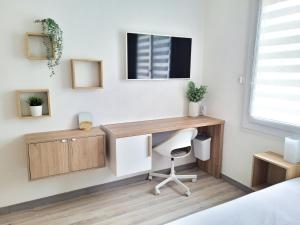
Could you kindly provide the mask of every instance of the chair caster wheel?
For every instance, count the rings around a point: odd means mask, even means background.
[[[150,180],[152,180],[152,176],[150,175],[148,176],[148,180],[152,181]]]
[[[192,181],[194,184],[197,180],[197,178],[193,178],[195,179],[192,179]]]
[[[160,191],[156,189],[154,191],[154,195],[159,195],[160,193]]]
[[[191,194],[191,191],[186,191],[185,194],[188,198]]]

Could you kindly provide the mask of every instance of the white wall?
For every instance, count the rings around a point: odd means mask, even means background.
[[[87,1],[77,0],[27,0],[26,3],[16,0],[0,1],[0,66],[0,126],[1,130],[0,143],[0,207],[35,199],[107,182],[115,179],[107,168],[81,172],[39,180],[32,182],[28,182],[26,150],[23,135],[27,133],[73,128],[77,127],[76,118],[77,112],[88,111],[94,115],[94,121],[95,125],[128,121],[179,116],[185,115],[187,110],[187,104],[184,93],[187,81],[182,80],[160,81],[125,81],[125,39],[124,32],[133,31],[193,37],[192,66],[192,79],[200,83],[202,73],[203,23],[204,13],[202,0],[191,0],[187,1],[177,0],[125,0],[91,0]],[[64,54],[62,64],[58,67],[56,76],[51,79],[45,61],[31,61],[25,58],[24,49],[24,32],[41,32],[40,25],[32,23],[35,19],[48,18],[54,18],[61,26],[64,32]],[[71,90],[71,83],[69,59],[82,57],[97,58],[104,60],[104,90],[87,91]],[[27,120],[17,119],[15,89],[50,88],[53,117],[44,119]],[[167,168],[169,163],[159,161],[154,168]]]
[[[277,152],[282,152],[283,146],[283,140],[280,138],[269,136],[242,128],[242,119],[244,99],[244,87],[238,81],[239,76],[246,76],[246,70],[247,56],[249,48],[249,38],[252,33],[255,26],[255,5],[258,0],[229,0],[225,1],[213,0],[209,0],[207,3],[204,45],[204,63],[203,82],[209,86],[209,93],[206,100],[209,115],[222,118],[226,120],[224,141],[222,173],[246,185],[250,185],[253,154],[264,151],[269,150]]]

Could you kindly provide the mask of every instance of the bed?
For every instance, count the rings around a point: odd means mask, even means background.
[[[167,224],[168,225],[300,225],[300,178],[289,180],[262,190],[242,197],[209,209],[195,213]]]

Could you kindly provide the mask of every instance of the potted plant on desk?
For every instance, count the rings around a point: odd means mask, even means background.
[[[30,96],[27,101],[28,105],[29,103],[31,114],[31,116],[37,117],[38,116],[42,116],[42,111],[43,99],[41,97],[35,96]]]
[[[207,92],[207,86],[201,85],[198,89],[198,86],[197,88],[194,82],[190,81],[188,84],[187,97],[190,102],[189,103],[189,110],[188,115],[192,117],[196,117],[200,115],[201,100],[205,97],[204,96]]]

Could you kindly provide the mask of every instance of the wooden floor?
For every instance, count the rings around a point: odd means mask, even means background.
[[[220,179],[216,179],[195,168],[179,172],[182,174],[199,174],[197,183],[185,182],[191,189],[192,193],[190,197],[185,197],[182,193],[180,187],[172,183],[162,188],[159,197],[152,194],[153,187],[161,180],[155,178],[151,181],[143,181],[128,185],[113,188],[109,190],[101,191],[75,199],[42,207],[0,216],[0,225],[103,225],[128,225],[141,224],[145,225],[162,224],[193,213],[222,203],[239,197],[245,194],[245,193],[228,183]]]

